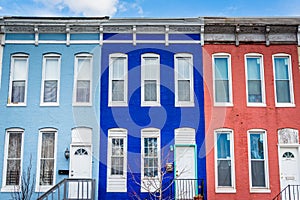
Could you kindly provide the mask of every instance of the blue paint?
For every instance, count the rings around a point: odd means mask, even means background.
[[[165,40],[165,35],[163,34],[140,34],[140,33],[136,35],[136,39],[139,40]]]
[[[43,34],[39,34],[39,40],[58,40],[65,41],[66,39],[66,34],[56,33],[50,33],[52,34],[46,33],[41,33]]]
[[[133,38],[133,34],[127,33],[129,34],[125,34],[111,33],[104,33],[103,35],[103,39],[106,40],[132,40]]]
[[[34,40],[35,36],[34,34],[22,34],[16,33],[12,34],[8,33],[9,34],[5,34],[5,39],[8,40]]]
[[[169,34],[169,39],[172,40],[193,40],[200,41],[200,34]]]
[[[70,34],[70,39],[73,40],[99,40],[99,34],[93,34],[81,33],[79,34]]]
[[[203,67],[202,58],[202,47],[198,44],[171,44],[168,46],[161,44],[139,44],[135,46],[131,44],[104,44],[102,50],[101,67],[101,85],[100,108],[101,112],[100,121],[101,131],[100,140],[101,152],[100,157],[99,180],[99,196],[103,199],[130,199],[134,193],[143,199],[148,197],[148,193],[141,193],[140,187],[132,180],[132,176],[135,176],[136,180],[140,180],[141,176],[141,160],[140,156],[141,150],[141,129],[151,127],[160,129],[161,133],[161,149],[164,153],[161,160],[165,160],[166,155],[170,148],[170,145],[174,145],[174,132],[176,128],[188,127],[196,129],[197,153],[200,156],[201,146],[203,149],[205,132],[204,115],[203,81],[202,76]],[[106,192],[107,176],[107,136],[109,128],[125,128],[128,132],[128,153],[127,164],[130,168],[132,172],[128,169],[127,178],[127,193],[111,193]],[[195,107],[175,107],[174,102],[174,53],[189,53],[193,55],[194,71],[194,77]],[[108,77],[109,55],[112,53],[123,53],[128,55],[128,107],[108,107]],[[144,53],[155,53],[160,55],[160,80],[161,84],[160,89],[161,107],[141,107],[141,80],[140,76],[141,72],[141,55]],[[198,178],[206,179],[206,170],[205,157],[198,157],[197,162]],[[173,172],[166,176],[164,181],[167,182],[173,178]],[[188,38],[194,40],[192,36],[183,35],[177,38]],[[169,158],[173,163],[174,158],[172,152]],[[122,34],[118,34],[121,39]],[[163,162],[162,167],[166,165]],[[154,35],[149,35],[150,38]]]

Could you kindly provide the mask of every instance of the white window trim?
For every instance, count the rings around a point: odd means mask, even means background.
[[[60,78],[61,60],[61,55],[59,54],[55,54],[49,53],[51,54],[45,54],[43,57],[42,75],[41,92],[40,102],[40,106],[59,106],[60,92]],[[58,72],[57,89],[57,102],[44,102],[44,90],[45,74],[45,70],[46,62],[47,58],[58,58]]]
[[[6,130],[5,143],[4,155],[3,170],[2,181],[2,185],[1,192],[18,192],[20,191],[21,183],[22,182],[21,177],[23,170],[23,162],[24,136],[24,129],[18,128],[11,128]],[[7,161],[8,153],[9,137],[9,133],[12,132],[22,132],[22,139],[21,144],[22,142],[21,148],[21,152],[20,175],[19,184],[18,186],[12,185],[6,185],[6,179]]]
[[[293,78],[292,68],[291,57],[289,54],[280,53],[278,54],[274,54],[272,55],[273,67],[273,75],[274,83],[273,81],[274,86],[275,104],[276,107],[295,107],[294,96]],[[290,86],[290,98],[291,102],[289,103],[278,103],[277,101],[276,88],[276,84],[275,67],[275,57],[288,57],[289,62],[288,63],[289,76]]]
[[[159,185],[160,176],[161,164],[161,145],[160,134],[160,130],[156,128],[145,128],[141,130],[141,192],[148,192],[150,191],[146,189],[147,187],[147,185]],[[144,138],[157,138],[157,142],[158,166],[158,176],[156,177],[145,177],[144,174]],[[151,192],[155,190],[155,188],[149,188]],[[148,183],[151,182],[153,183]]]
[[[212,64],[213,82],[213,90],[214,102],[214,106],[229,106],[227,107],[233,106],[233,102],[232,87],[232,78],[231,61],[231,54],[227,53],[216,53],[212,55]],[[227,56],[228,62],[228,69],[229,87],[229,102],[216,102],[215,91],[215,58],[219,58],[217,57],[222,58],[226,58]]]
[[[108,106],[128,106],[128,57],[126,54],[122,53],[114,53],[109,55],[109,94],[109,99]],[[124,101],[112,101],[112,87],[113,73],[112,69],[114,67],[112,66],[113,62],[112,59],[115,58],[125,58],[126,60],[124,68]]]
[[[10,77],[9,90],[9,95],[8,99],[7,106],[26,106],[27,101],[27,97],[28,79],[28,75],[29,55],[27,54],[20,53],[11,55]],[[25,87],[24,102],[13,103],[11,102],[12,92],[12,85],[14,68],[14,64],[15,58],[19,58],[20,57],[25,58],[27,59],[26,68],[26,74]]]
[[[251,129],[247,131],[248,149],[248,159],[249,177],[249,181],[250,193],[269,193],[271,192],[269,182],[269,174],[268,155],[268,145],[267,134],[266,130],[262,129]],[[265,171],[265,175],[266,187],[252,187],[252,183],[251,172],[252,174],[251,167],[251,152],[250,147],[251,149],[250,142],[250,134],[254,134],[252,133],[256,134],[258,133],[263,134],[264,138],[264,153]]]
[[[193,59],[193,55],[189,53],[178,53],[174,55],[174,56],[175,74],[174,72],[175,78],[174,77],[175,83],[175,107],[193,107],[194,105],[194,79],[193,72],[194,68]],[[190,76],[190,101],[179,101],[178,98],[178,79],[179,81],[178,74],[178,62],[177,58],[180,57],[189,58],[191,62],[191,65],[189,65],[190,69],[189,68]]]
[[[145,53],[141,55],[141,105],[142,107],[151,106],[161,106],[160,101],[160,55],[153,53]],[[157,85],[156,90],[157,100],[155,101],[145,101],[144,98],[144,83],[145,79],[144,74],[145,62],[144,57],[150,57],[157,58],[158,60],[159,66],[158,73],[158,77],[156,85]]]
[[[266,106],[265,89],[265,85],[264,70],[264,66],[263,55],[258,53],[249,53],[244,55],[245,59],[244,58],[245,66],[245,71],[246,89],[246,96],[247,106],[252,107],[264,107]],[[260,68],[261,84],[261,88],[262,102],[257,103],[255,102],[249,102],[248,99],[248,75],[247,71],[248,67],[247,62],[247,58],[259,58],[260,60]]]
[[[93,56],[92,54],[84,53],[80,53],[75,55],[74,68],[74,76],[73,99],[73,106],[92,106],[92,100],[93,94],[92,95],[93,82],[92,84],[93,76]],[[91,59],[90,65],[90,97],[89,102],[76,102],[77,83],[77,79],[78,71],[77,73],[78,65],[78,58],[80,58],[81,57],[86,57],[90,59]]]
[[[107,192],[127,192],[127,130],[122,128],[114,128],[108,130],[108,144],[107,163]],[[124,140],[124,156],[123,171],[123,175],[111,175],[111,166],[112,144],[111,139],[113,139],[114,138],[120,138]],[[122,188],[110,188],[109,186],[110,182],[121,182],[126,186]]]
[[[234,145],[234,133],[232,129],[225,128],[222,128],[214,130],[214,138],[215,148],[214,153],[215,163],[214,161],[215,167],[215,189],[216,193],[236,193],[236,187],[235,174],[235,170]],[[220,133],[229,133],[230,139],[230,144],[231,150],[230,148],[231,158],[231,162],[232,166],[231,169],[232,176],[231,178],[232,184],[231,188],[230,186],[218,186],[218,167],[217,160],[218,162],[217,153],[217,134]]]
[[[45,128],[39,130],[38,143],[37,167],[36,178],[36,184],[35,191],[38,192],[45,192],[47,191],[56,184],[56,170],[57,152],[57,129],[51,128]],[[40,173],[40,162],[41,156],[42,140],[42,136],[44,132],[54,132],[55,136],[54,153],[54,165],[53,184],[48,186],[41,186],[39,185]]]

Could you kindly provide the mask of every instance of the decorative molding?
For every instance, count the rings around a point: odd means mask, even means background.
[[[240,27],[241,26],[237,25],[235,31],[235,45],[238,46],[239,46],[239,40],[238,35],[240,31]]]
[[[282,129],[278,130],[278,138],[279,144],[299,144],[299,137],[298,130],[294,129],[286,128],[284,129]]]
[[[165,45],[168,46],[169,44],[169,27],[167,24],[165,27]]]
[[[100,25],[99,30],[99,45],[102,46],[103,44],[103,27],[104,26]]]
[[[66,45],[69,46],[70,44],[70,28],[67,24],[65,31],[66,31]]]
[[[133,32],[133,45],[136,46],[136,30],[137,32],[136,26],[133,26],[132,30]]]
[[[300,26],[299,24],[298,29],[297,36],[298,42],[298,46],[300,46]],[[300,62],[300,61],[299,60],[299,62]]]
[[[34,29],[35,35],[35,46],[38,46],[39,38],[39,31],[37,26],[36,25]]]
[[[200,34],[201,46],[204,46],[204,38],[205,28],[203,24],[200,28]]]

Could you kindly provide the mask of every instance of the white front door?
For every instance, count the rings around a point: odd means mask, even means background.
[[[299,171],[300,169],[298,148],[296,148],[288,147],[290,148],[282,147],[280,149],[280,156],[279,154],[280,162],[280,178],[281,190],[283,190],[286,186],[291,185],[299,185],[300,183],[299,175],[300,175]]]
[[[89,145],[72,145],[71,143],[70,154],[70,170],[69,177],[72,179],[86,179],[84,178],[91,179],[92,177],[92,159],[91,146]],[[91,193],[91,184],[86,182],[70,182],[69,187],[69,198],[78,198],[76,197],[87,198]]]
[[[195,180],[196,176],[195,152],[195,146],[176,146],[175,164],[176,163],[175,169],[176,175],[176,199],[193,199],[196,193],[197,185],[197,181]]]

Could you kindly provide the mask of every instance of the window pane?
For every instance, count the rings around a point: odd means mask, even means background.
[[[58,63],[59,65],[59,61],[58,58],[46,58],[45,69],[45,80],[58,80],[59,68]]]
[[[158,155],[157,138],[144,138],[144,176],[151,177],[159,176],[158,175]]]
[[[21,154],[22,138],[22,133],[16,132],[10,132],[9,135],[9,139],[8,154],[8,158],[21,158]]]
[[[115,79],[120,80],[124,79],[125,71],[124,73],[125,58],[114,58],[112,62],[113,62],[112,74],[112,78]]]
[[[261,134],[250,134],[251,155],[251,159],[264,159],[264,146],[263,135]]]
[[[221,134],[217,134],[217,156],[218,160],[220,158],[229,158],[231,157],[230,150],[230,135],[227,133],[219,133]]]
[[[54,154],[55,140],[55,133],[54,133],[48,132],[50,133],[43,133],[42,138],[42,147],[41,158],[54,158]]]
[[[248,101],[251,102],[262,102],[262,96],[261,85],[261,81],[259,80],[248,80]]]
[[[7,162],[6,180],[6,185],[19,185],[20,173],[21,166],[20,163],[21,163],[20,159],[16,160],[12,160],[8,159]]]
[[[253,161],[252,159],[251,164],[251,170],[252,186],[255,187],[264,187],[266,186],[265,179],[265,174],[264,161]]]
[[[88,80],[78,80],[77,83],[77,89],[76,98],[76,102],[89,102],[90,100],[90,81]]]
[[[259,80],[261,79],[260,64],[260,58],[247,58],[247,72],[248,80]]]
[[[44,97],[43,101],[46,102],[57,102],[57,80],[46,80],[44,83]]]
[[[216,102],[229,102],[229,81],[227,80],[221,81],[223,80],[216,80],[215,83],[215,94]]]
[[[190,58],[177,58],[178,60],[178,78],[181,79],[190,79],[190,71],[189,73],[190,67]]]
[[[145,101],[156,101],[157,99],[157,91],[156,80],[145,80],[145,82],[144,89],[145,89],[144,93],[144,97]]]
[[[80,80],[89,80],[90,78],[90,69],[91,59],[89,58],[78,58],[78,66],[77,71],[78,69],[77,74],[78,72],[77,79]]]
[[[20,102],[24,102],[25,94],[25,81],[13,81],[12,84],[12,93],[11,102],[16,103]]]
[[[178,80],[178,100],[181,101],[190,101],[190,80]]]
[[[228,58],[215,58],[215,79],[218,80],[229,80],[228,75]]]
[[[143,58],[144,60],[144,75],[145,79],[151,80],[159,78],[158,77],[158,71],[159,67],[158,58]]]
[[[278,57],[280,58],[274,58],[275,64],[275,76],[276,80],[281,79],[285,80],[289,79],[289,71],[288,62],[288,58],[280,57],[282,58]]]
[[[40,180],[39,185],[53,185],[54,166],[54,159],[41,159],[40,170]]]
[[[231,161],[229,160],[220,160],[216,163],[218,163],[218,186],[232,186],[231,175]]]
[[[13,76],[13,80],[26,80],[27,78],[27,74],[26,70],[27,66],[27,58],[14,58],[14,67]]]
[[[122,80],[113,80],[112,83],[112,101],[124,101],[124,81]]]
[[[276,88],[277,102],[282,103],[290,103],[291,101],[290,93],[290,89],[289,80],[276,80]]]
[[[112,157],[111,160],[111,175],[123,175],[123,174],[124,158],[122,157]]]

